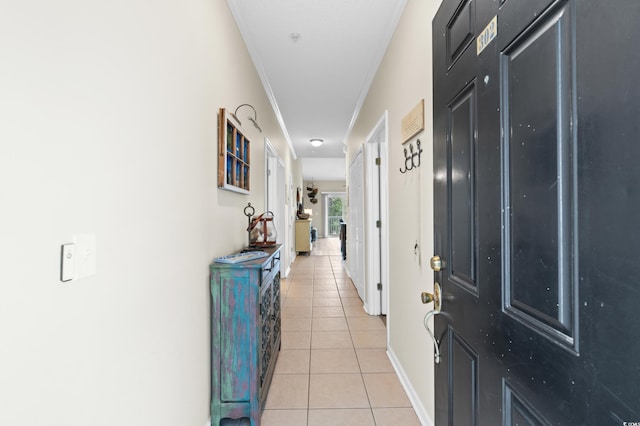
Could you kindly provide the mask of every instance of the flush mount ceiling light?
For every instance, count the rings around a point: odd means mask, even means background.
[[[310,142],[314,147],[319,147],[323,144],[323,140],[321,139],[317,139],[317,138],[315,139],[311,139]]]

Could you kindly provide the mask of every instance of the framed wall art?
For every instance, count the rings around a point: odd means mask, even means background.
[[[219,138],[218,177],[218,186],[219,188],[244,194],[250,194],[250,148],[251,142],[240,129],[240,125],[232,114],[231,114],[224,108],[220,108],[218,119]]]

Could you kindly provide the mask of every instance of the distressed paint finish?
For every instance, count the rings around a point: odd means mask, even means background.
[[[236,264],[224,264],[212,263],[211,268],[211,328],[212,332],[211,361],[211,404],[212,426],[218,426],[222,418],[236,419],[246,417],[250,419],[253,426],[259,426],[262,406],[265,400],[277,357],[280,343],[279,310],[272,308],[280,305],[279,301],[270,298],[279,298],[279,292],[272,288],[279,285],[279,246],[271,250],[268,257],[253,261]],[[262,342],[262,330],[261,303],[264,304],[265,326],[275,335],[266,343]],[[263,373],[264,381],[261,389],[261,371],[262,356],[270,357]]]
[[[230,276],[224,276],[221,281],[222,300],[226,302],[221,304],[221,316],[220,321],[222,330],[220,347],[221,357],[225,362],[220,365],[221,371],[221,400],[226,401],[248,401],[250,397],[250,391],[251,377],[255,377],[255,362],[250,362],[253,351],[252,342],[257,341],[255,316],[256,298],[254,291],[246,291],[251,287],[249,271],[242,270],[225,271],[224,275],[231,272]]]

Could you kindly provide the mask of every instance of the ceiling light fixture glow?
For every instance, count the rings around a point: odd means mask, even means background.
[[[310,142],[314,147],[319,147],[323,144],[323,140],[321,139],[317,139],[317,138],[315,139],[311,139]]]

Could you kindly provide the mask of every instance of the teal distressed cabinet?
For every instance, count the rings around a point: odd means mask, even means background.
[[[234,264],[211,263],[211,327],[212,333],[211,362],[211,426],[220,426],[220,420],[226,418],[231,419],[250,418],[252,426],[260,426],[261,410],[265,402],[280,347],[281,336],[280,299],[280,245],[266,250],[270,255],[260,259]]]

